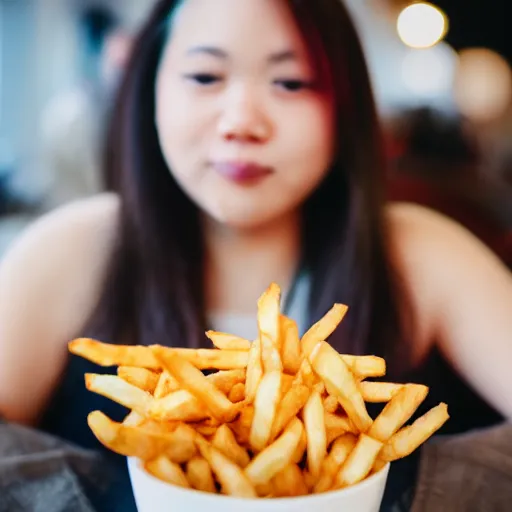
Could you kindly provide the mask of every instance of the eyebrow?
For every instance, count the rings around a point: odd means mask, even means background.
[[[217,47],[211,46],[197,46],[191,48],[187,51],[187,55],[206,54],[224,60],[230,59],[227,52]],[[292,50],[283,50],[270,55],[268,59],[269,63],[274,64],[278,64],[289,61],[295,61],[299,59],[296,52]]]

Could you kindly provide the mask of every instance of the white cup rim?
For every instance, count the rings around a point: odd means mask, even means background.
[[[132,464],[136,466],[138,470],[144,472],[147,477],[160,484],[172,487],[173,492],[185,495],[195,494],[203,496],[208,495],[208,499],[213,501],[222,502],[230,501],[232,503],[236,501],[241,504],[246,503],[252,503],[256,500],[264,500],[267,502],[278,502],[283,505],[290,504],[300,501],[313,501],[319,504],[325,500],[330,500],[334,497],[348,496],[360,492],[376,483],[376,480],[387,479],[390,466],[389,462],[378,471],[360,482],[351,486],[342,489],[324,492],[322,493],[291,497],[261,498],[248,498],[236,497],[220,494],[202,492],[191,488],[190,489],[172,485],[158,479],[145,471],[140,460],[129,458]]]

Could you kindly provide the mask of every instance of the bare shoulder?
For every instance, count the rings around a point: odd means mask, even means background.
[[[480,296],[482,290],[492,288],[497,291],[510,281],[510,273],[493,252],[469,231],[457,222],[441,214],[422,206],[405,203],[393,203],[388,208],[388,216],[391,246],[397,267],[404,281],[417,323],[417,337],[418,351],[420,355],[426,351],[430,342],[439,336],[440,324],[446,323],[446,316],[451,309],[458,307],[467,311],[474,306],[465,303]]]
[[[117,236],[119,201],[115,195],[106,194],[71,203],[42,216],[23,232],[7,252],[0,263],[0,382],[0,389],[5,389],[5,395],[0,390],[0,412],[9,418],[24,420],[32,418],[41,405],[61,372],[66,356],[66,344],[71,337],[77,336],[90,315],[101,293],[104,278]],[[15,391],[20,383],[28,381],[35,383],[28,400],[25,395],[23,407]],[[35,365],[34,361],[45,361],[44,365]],[[24,377],[30,373],[31,379]]]

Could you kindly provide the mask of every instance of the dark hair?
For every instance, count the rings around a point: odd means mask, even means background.
[[[355,353],[375,353],[390,356],[390,363],[405,364],[407,353],[403,351],[398,282],[388,250],[381,182],[384,176],[384,150],[369,78],[361,45],[348,13],[340,0],[289,0],[290,8],[318,63],[323,61],[328,63],[329,76],[336,95],[339,153],[326,179],[306,202],[303,209],[303,261],[311,275],[312,283],[309,301],[309,323],[316,321],[337,301],[350,305],[349,315],[329,340],[340,350]],[[121,199],[119,242],[97,311],[93,317],[94,334],[109,342],[178,345],[196,347],[206,344],[203,290],[203,240],[198,210],[175,182],[162,156],[154,122],[154,86],[158,63],[166,37],[164,27],[170,14],[177,4],[176,0],[164,0],[158,3],[136,42],[115,109],[107,147],[106,170],[109,189],[118,193]]]

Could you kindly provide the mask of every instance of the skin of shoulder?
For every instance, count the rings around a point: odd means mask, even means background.
[[[418,359],[425,355],[433,343],[437,344],[443,354],[462,378],[492,405],[508,418],[512,418],[512,372],[508,371],[512,356],[512,274],[493,252],[471,233],[462,226],[441,214],[420,206],[402,203],[389,206],[390,230],[398,266],[405,280],[418,325],[414,341]]]
[[[90,315],[100,295],[104,277],[116,238],[119,201],[115,194],[103,194],[71,203],[44,215],[27,228],[11,246],[0,263],[0,370],[0,414],[8,420],[23,423],[34,423],[42,411],[64,368],[67,355],[67,341],[77,336]]]

